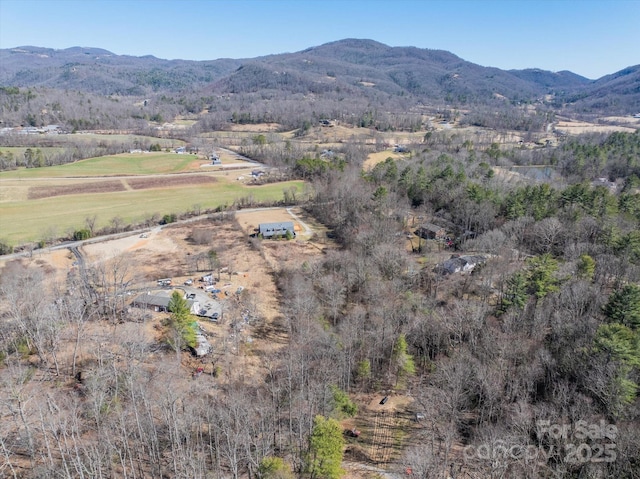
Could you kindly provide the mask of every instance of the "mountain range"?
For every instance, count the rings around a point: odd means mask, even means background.
[[[284,95],[343,97],[361,97],[369,101],[400,102],[412,105],[439,102],[457,107],[506,100],[512,104],[538,102],[544,98],[554,107],[569,108],[577,112],[594,112],[627,114],[640,112],[640,65],[631,66],[596,80],[591,80],[568,71],[552,72],[538,69],[508,70],[482,66],[466,61],[447,51],[406,47],[391,47],[372,40],[346,39],[292,53],[278,54],[248,59],[218,59],[207,61],[165,60],[150,56],[139,57],[114,54],[104,49],[77,47],[60,50],[29,46],[0,50],[0,84],[4,87],[32,87],[81,92],[99,95],[146,97],[154,95],[199,95],[205,97],[231,95],[257,95],[261,98],[275,98]]]

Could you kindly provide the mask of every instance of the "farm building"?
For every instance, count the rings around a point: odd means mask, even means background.
[[[168,312],[169,303],[171,298],[168,296],[160,294],[156,295],[149,293],[145,293],[135,298],[131,304],[131,306],[145,309],[149,309],[158,312]],[[198,302],[193,300],[187,300],[187,303],[192,314],[197,314],[200,309],[200,306]]]
[[[291,236],[295,236],[294,226],[293,222],[280,222],[278,223],[264,223],[259,225],[258,232],[263,238],[268,238],[276,236],[286,236],[288,231]]]
[[[446,230],[443,228],[434,224],[426,223],[426,224],[419,226],[415,232],[416,235],[424,239],[444,239],[446,236]]]

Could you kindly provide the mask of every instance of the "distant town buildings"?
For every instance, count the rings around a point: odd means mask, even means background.
[[[12,134],[23,135],[50,135],[65,134],[70,133],[59,125],[45,125],[47,126],[39,127],[30,126],[22,127],[5,127],[0,129],[0,135]]]

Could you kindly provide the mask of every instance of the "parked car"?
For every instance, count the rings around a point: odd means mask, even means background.
[[[189,286],[193,284],[193,280],[192,279],[188,279],[184,282],[184,286],[185,285]]]

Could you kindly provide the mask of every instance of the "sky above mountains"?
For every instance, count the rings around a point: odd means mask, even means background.
[[[640,0],[392,0],[18,0],[0,0],[0,49],[28,45],[60,49],[75,46],[103,48],[117,54],[141,56],[150,55],[166,59],[210,60],[221,58],[246,58],[296,51],[346,38],[372,39],[392,46],[408,46],[446,50],[468,61],[481,65],[509,69],[539,68],[554,71],[568,70],[594,80],[640,62]]]

